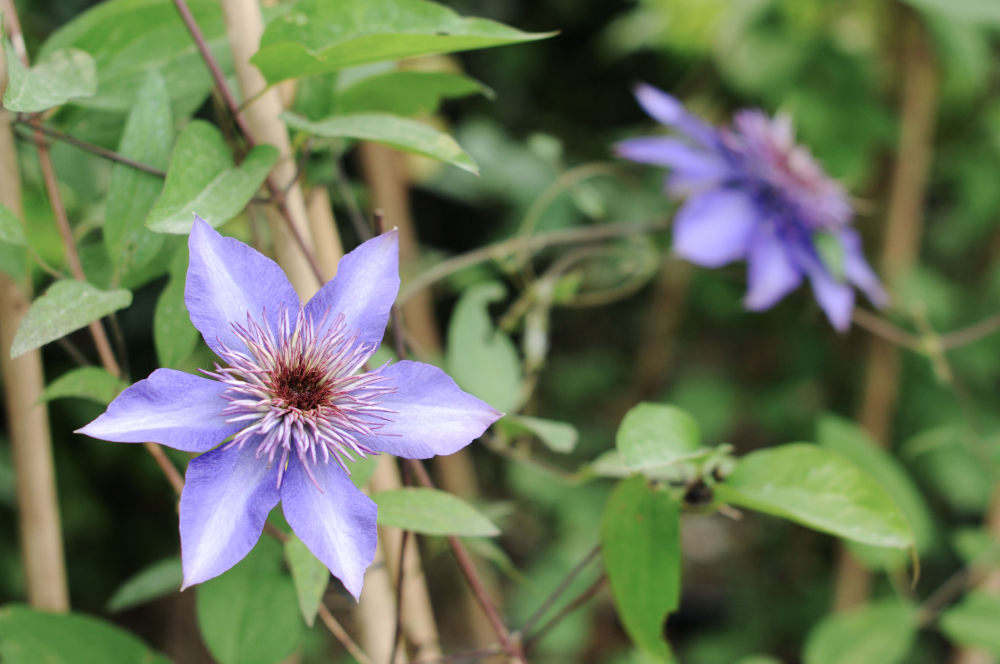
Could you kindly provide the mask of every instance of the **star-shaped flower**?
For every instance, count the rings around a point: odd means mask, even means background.
[[[808,278],[820,306],[836,329],[843,331],[849,326],[855,298],[853,287],[859,287],[875,306],[884,306],[888,299],[877,277],[863,257],[860,235],[849,225],[854,212],[843,187],[826,175],[804,146],[796,144],[788,116],[771,118],[757,109],[737,112],[732,128],[716,129],[687,112],[677,99],[649,85],[640,85],[635,92],[639,103],[651,117],[680,133],[681,137],[644,137],[626,140],[616,146],[618,154],[630,160],[670,167],[667,188],[674,196],[686,198],[674,221],[673,242],[676,253],[701,266],[718,267],[742,258],[748,262],[748,290],[744,299],[745,308],[760,311],[771,307]]]
[[[352,484],[345,462],[381,452],[414,459],[454,453],[482,434],[501,414],[461,389],[438,367],[406,360],[371,370],[365,365],[381,341],[399,285],[397,232],[393,231],[366,242],[340,260],[337,274],[303,307],[279,265],[238,240],[222,236],[198,217],[189,238],[190,259],[184,296],[192,322],[222,361],[204,377],[160,368],[119,395],[99,417],[78,432],[111,442],[154,442],[199,455],[189,463],[180,503],[180,533],[185,587],[213,578],[239,562],[257,543],[269,512],[279,501],[291,529],[357,599],[365,571],[373,560],[376,543],[376,505]]]

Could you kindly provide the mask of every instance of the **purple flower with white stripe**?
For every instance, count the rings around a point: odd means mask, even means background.
[[[198,217],[189,238],[190,259],[184,298],[193,323],[222,362],[204,377],[160,368],[119,395],[101,416],[78,431],[95,438],[118,442],[155,442],[199,455],[189,463],[180,503],[180,533],[185,587],[213,578],[239,562],[257,543],[270,510],[280,501],[291,529],[357,599],[361,592],[364,573],[373,560],[376,543],[376,505],[351,483],[347,462],[383,452],[411,459],[454,453],[482,434],[501,414],[461,389],[441,369],[418,362],[402,361],[371,370],[365,366],[381,341],[399,285],[397,232],[386,233],[363,244],[340,260],[337,275],[303,306],[278,265],[236,239],[223,237]]]
[[[884,306],[889,298],[862,253],[860,236],[849,224],[854,213],[845,190],[822,170],[805,147],[796,144],[788,116],[769,117],[760,110],[738,111],[731,128],[716,129],[687,112],[677,99],[649,85],[640,85],[635,92],[639,103],[651,117],[682,135],[634,138],[616,145],[618,154],[630,160],[670,167],[666,185],[670,194],[687,199],[674,218],[673,250],[688,260],[707,267],[718,267],[742,258],[748,262],[748,290],[743,301],[746,308],[757,311],[770,308],[808,277],[819,305],[837,330],[844,331],[849,327],[854,304],[854,285],[863,291],[873,305]]]

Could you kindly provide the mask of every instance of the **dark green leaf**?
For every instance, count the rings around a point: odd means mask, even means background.
[[[958,604],[943,613],[939,622],[941,631],[958,644],[969,647],[981,648],[990,652],[996,657],[1000,657],[1000,597],[983,591],[973,591]]]
[[[265,536],[246,558],[229,571],[197,587],[197,617],[203,638],[213,656],[222,664],[272,664],[283,659],[293,651],[299,643],[303,630],[296,594],[291,578],[281,570],[282,550],[278,542]]]
[[[335,98],[335,107],[338,114],[381,112],[402,116],[409,116],[436,112],[443,99],[453,98],[477,94],[492,96],[492,91],[481,83],[464,75],[446,72],[402,71],[391,71],[364,78],[338,91]]]
[[[553,33],[526,33],[489,20],[460,17],[445,6],[421,0],[367,0],[363,7],[347,2],[332,2],[321,0],[299,0],[286,8],[284,12],[269,23],[261,41],[261,48],[251,59],[271,84],[285,79],[319,74],[361,64],[509,44],[544,38]]]
[[[880,604],[866,606],[847,613],[831,614],[815,627],[808,636],[804,651],[804,664],[894,664],[903,662],[913,643],[918,627],[918,612],[912,607],[894,600]]]
[[[17,246],[23,246],[26,242],[22,225],[20,221],[14,213],[4,205],[0,204],[0,242]]]
[[[664,658],[670,658],[670,649],[663,636],[664,622],[668,614],[678,608],[680,588],[680,556],[679,505],[669,494],[652,488],[642,476],[621,481],[608,500],[602,519],[601,540],[605,566],[620,619],[634,642],[649,653]]]
[[[378,522],[382,525],[396,527],[427,535],[494,536],[501,534],[498,528],[470,505],[454,495],[439,490],[423,488],[405,488],[378,492],[372,498],[378,506]]]
[[[147,567],[131,577],[117,589],[107,603],[106,609],[110,612],[118,612],[138,606],[178,591],[182,583],[182,571],[180,558],[175,556],[162,560]]]
[[[710,450],[700,446],[700,432],[697,423],[687,412],[667,404],[641,403],[629,411],[621,422],[616,437],[616,445],[626,466],[634,470],[660,467],[707,454]]]
[[[913,545],[912,531],[904,516],[887,492],[871,477],[840,455],[811,444],[795,443],[754,452],[741,459],[733,473],[723,482],[716,486],[716,495],[719,500],[786,518],[818,530],[875,546],[903,548]]]
[[[324,564],[318,560],[296,536],[290,535],[284,544],[284,555],[290,569],[298,600],[299,607],[305,623],[309,626],[313,626],[318,609],[324,593],[329,583],[330,573]]]
[[[40,399],[46,401],[59,398],[72,397],[90,400],[106,405],[110,403],[128,384],[100,367],[82,367],[69,371],[50,383],[43,392]]]
[[[0,609],[0,660],[7,664],[169,664],[169,660],[151,650],[139,639],[118,627],[93,617],[80,614],[57,614],[34,610],[25,606],[9,604]]]
[[[126,290],[102,291],[85,282],[68,279],[55,282],[44,294],[32,303],[16,334],[10,351],[11,357],[16,357],[66,335],[104,316],[130,305],[133,295]]]
[[[478,168],[472,159],[452,137],[428,125],[408,118],[382,113],[363,113],[335,116],[314,122],[292,113],[284,113],[282,117],[291,128],[326,138],[345,138],[383,143],[392,147],[449,163],[469,172],[478,173]]]
[[[83,51],[75,49],[67,49],[53,52],[29,69],[24,67],[10,43],[5,40],[4,46],[7,65],[8,83],[3,95],[3,106],[10,111],[32,113],[43,111],[63,104],[70,100],[95,95],[97,78],[94,62],[90,55]]]
[[[153,319],[153,338],[160,366],[176,368],[194,352],[200,334],[190,321],[184,297],[188,259],[188,250],[186,245],[179,248],[172,261],[169,272],[170,277],[156,304]]]

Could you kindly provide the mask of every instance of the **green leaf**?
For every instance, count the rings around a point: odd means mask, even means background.
[[[496,281],[471,286],[461,296],[449,322],[445,363],[449,373],[460,387],[483,400],[501,412],[514,412],[522,402],[522,377],[521,366],[515,345],[507,335],[495,328],[489,315],[488,304],[503,299],[506,293],[505,287]]]
[[[918,552],[924,552],[937,539],[930,511],[920,492],[902,465],[890,454],[869,437],[865,431],[850,421],[828,415],[820,419],[817,431],[818,444],[846,457],[876,480],[886,491],[905,516],[913,532],[915,546]],[[864,548],[857,552],[864,559],[879,566],[897,567],[906,563],[906,556],[893,549],[889,551]]]
[[[75,331],[104,316],[131,305],[132,295],[128,290],[103,291],[85,282],[68,279],[55,282],[46,292],[32,303],[21,323],[13,341],[10,354],[14,358]]]
[[[845,613],[832,614],[819,623],[810,633],[805,644],[804,664],[892,664],[903,662],[913,643],[918,627],[918,612],[912,607],[897,601],[891,601],[874,605],[870,605]]]
[[[364,78],[338,91],[335,97],[335,107],[338,114],[381,112],[404,116],[410,116],[435,112],[443,99],[454,98],[477,94],[493,97],[492,91],[480,82],[464,75],[447,72],[419,71],[389,71]]]
[[[107,198],[103,236],[107,254],[115,268],[116,282],[121,281],[123,276],[148,264],[162,249],[165,238],[145,228],[144,221],[164,186],[163,179],[122,164],[115,164],[112,169]],[[168,94],[163,78],[156,70],[151,70],[143,82],[136,104],[129,113],[118,149],[119,153],[136,161],[165,170],[169,162],[174,136],[173,123]]]
[[[295,114],[286,112],[281,115],[290,128],[326,138],[345,138],[383,143],[397,149],[433,158],[456,166],[467,171],[478,174],[478,168],[472,159],[451,136],[423,123],[411,119],[385,113],[364,113],[345,115],[336,115],[326,119],[314,122]]]
[[[678,607],[680,590],[680,545],[679,504],[668,494],[650,487],[644,477],[637,476],[621,481],[611,495],[605,507],[601,525],[601,540],[605,566],[619,616],[626,630],[637,646],[660,658],[670,658],[670,649],[663,636],[663,625],[666,617]]]
[[[939,625],[942,632],[955,642],[963,646],[983,649],[1000,658],[1000,597],[983,591],[972,591],[960,603],[944,612],[940,618]]]
[[[127,113],[139,99],[139,91],[150,70],[158,71],[163,78],[176,110],[184,108],[177,116],[184,116],[199,106],[213,87],[211,76],[191,36],[171,0],[108,0],[79,15],[52,34],[42,47],[40,57],[45,58],[58,49],[76,48],[90,53],[96,63],[98,82],[96,95],[75,101],[76,105]],[[188,0],[188,5],[211,51],[225,74],[233,71],[232,58],[219,3],[214,0]]]
[[[40,396],[41,401],[48,401],[59,398],[72,397],[90,400],[105,405],[109,404],[129,384],[99,367],[81,367],[63,374],[48,385]]]
[[[252,552],[231,570],[197,586],[197,618],[205,642],[215,659],[222,664],[271,664],[282,660],[297,647],[303,632],[303,623],[300,617],[296,592],[291,579],[281,571],[282,549],[278,542],[266,537],[260,540]]]
[[[157,232],[183,234],[190,233],[195,213],[214,226],[219,226],[239,214],[261,186],[278,157],[278,151],[270,145],[256,145],[238,167],[234,167],[228,146],[219,130],[205,121],[195,120],[188,124],[178,138],[171,157],[165,185],[162,192],[145,221],[146,227]]]
[[[319,74],[361,64],[524,42],[548,37],[553,33],[526,33],[489,20],[461,17],[446,7],[421,0],[367,0],[362,7],[347,1],[298,0],[268,24],[261,41],[261,48],[251,59],[271,85],[285,79]]]
[[[175,556],[157,562],[145,568],[131,577],[119,587],[108,601],[106,607],[107,611],[114,613],[135,607],[178,591],[182,583],[182,570],[180,558]]]
[[[572,452],[577,443],[579,435],[575,427],[567,423],[540,418],[520,415],[510,415],[500,420],[500,425],[505,427],[514,434],[530,433],[536,437],[550,449],[555,452],[564,454]]]
[[[169,664],[169,660],[153,651],[137,638],[123,629],[93,617],[76,613],[62,614],[49,613],[14,604],[8,604],[0,609],[0,660],[7,664]]]
[[[184,297],[188,259],[188,247],[184,245],[179,248],[171,263],[168,281],[157,301],[153,317],[153,338],[160,366],[177,368],[193,353],[199,338],[199,333],[190,320]]]
[[[350,470],[350,477],[353,483],[359,488],[363,488],[367,483],[375,472],[378,461],[378,456],[369,456],[354,462],[347,461],[347,465]],[[378,366],[381,364],[373,361],[371,366]]]
[[[330,573],[326,566],[315,557],[301,541],[298,537],[290,535],[284,544],[284,555],[290,569],[298,601],[299,608],[305,622],[309,627],[313,626],[323,595],[329,583]]]
[[[381,525],[396,527],[427,535],[445,535],[489,537],[499,535],[500,531],[493,523],[467,503],[453,495],[439,490],[424,488],[405,488],[378,492],[371,497],[378,506],[378,521]]]
[[[963,22],[984,24],[993,26],[1000,25],[1000,4],[992,0],[903,0],[918,9],[924,10],[930,13],[939,13],[951,19]]]
[[[35,113],[59,106],[70,100],[95,95],[97,79],[94,61],[86,52],[75,49],[55,51],[29,69],[24,67],[9,41],[5,40],[4,47],[7,64],[8,83],[3,95],[3,105],[7,110],[15,112]]]
[[[633,470],[641,470],[653,467],[660,467],[707,454],[711,451],[700,446],[700,430],[694,418],[686,412],[674,406],[652,403],[640,403],[629,411],[622,421],[616,435],[616,445],[626,466]]]
[[[23,228],[20,221],[14,213],[4,205],[0,204],[0,242],[17,246],[24,246],[26,242]]]
[[[953,547],[966,565],[988,566],[1000,563],[1000,539],[985,528],[978,528],[967,527],[956,530],[951,537]]]
[[[903,548],[913,545],[912,531],[904,516],[887,492],[871,477],[839,454],[808,443],[795,443],[754,452],[741,459],[731,475],[715,487],[717,498],[722,501],[786,518],[818,530],[875,546]]]

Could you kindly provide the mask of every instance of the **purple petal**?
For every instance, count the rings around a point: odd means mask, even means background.
[[[295,533],[315,556],[326,565],[356,599],[360,596],[365,571],[373,560],[377,541],[376,517],[377,508],[374,502],[358,490],[343,470],[335,462],[315,464],[310,469],[316,481],[315,485],[297,458],[292,458],[282,482],[281,493],[283,513]]]
[[[850,285],[839,282],[817,260],[808,264],[806,268],[817,301],[835,329],[840,332],[846,331],[850,325],[854,304],[854,292]]]
[[[138,381],[120,394],[99,417],[76,432],[112,442],[157,442],[175,449],[190,452],[205,452],[239,430],[242,425],[227,422],[223,411],[227,404],[222,395],[227,387],[222,383],[174,370],[161,368],[154,371],[148,378]]]
[[[717,140],[717,132],[713,127],[688,112],[680,101],[674,97],[648,84],[639,84],[635,90],[635,95],[639,103],[648,114],[662,124],[675,128],[708,147],[716,146]]]
[[[696,183],[701,186],[722,181],[730,175],[731,170],[726,161],[717,155],[691,146],[683,141],[674,138],[660,137],[643,137],[623,141],[615,145],[615,150],[619,156],[633,161],[670,167],[673,171],[672,181],[685,182],[684,189],[691,189],[691,184]]]
[[[770,224],[761,224],[754,233],[748,251],[748,290],[744,298],[744,305],[747,309],[758,311],[770,308],[801,283],[802,275],[800,271],[793,263],[788,251]]]
[[[336,276],[324,285],[305,306],[306,312],[317,322],[325,317],[329,325],[340,314],[344,314],[347,328],[357,333],[359,341],[377,345],[383,337],[391,309],[399,289],[398,250],[398,232],[393,230],[365,242],[343,257],[338,264]]]
[[[249,553],[260,537],[266,518],[279,499],[274,464],[268,464],[266,459],[257,459],[252,448],[217,448],[189,462],[180,503],[180,531],[184,582],[182,589],[217,576],[231,568]]]
[[[687,201],[677,214],[674,221],[673,248],[677,254],[697,264],[708,267],[718,267],[745,256],[753,229],[758,224],[758,213],[750,197],[734,189],[720,189],[698,194]]]
[[[889,298],[880,281],[864,257],[859,234],[854,229],[844,229],[840,235],[841,241],[844,248],[844,272],[848,280],[863,291],[868,299],[877,307],[884,307],[888,304]]]
[[[223,237],[197,215],[189,239],[190,258],[185,291],[185,300],[192,322],[201,333],[207,344],[218,354],[222,344],[236,350],[243,350],[244,346],[232,329],[232,323],[246,324],[248,314],[259,321],[263,311],[272,327],[276,329],[284,308],[293,316],[298,313],[300,302],[293,288],[278,265],[252,248],[233,238]]]
[[[454,453],[482,434],[501,414],[483,401],[461,390],[445,372],[431,365],[410,361],[401,361],[382,369],[382,375],[390,378],[396,390],[382,399],[380,405],[392,411],[391,419],[376,431],[376,437],[363,443],[378,451],[407,458],[423,458]]]

